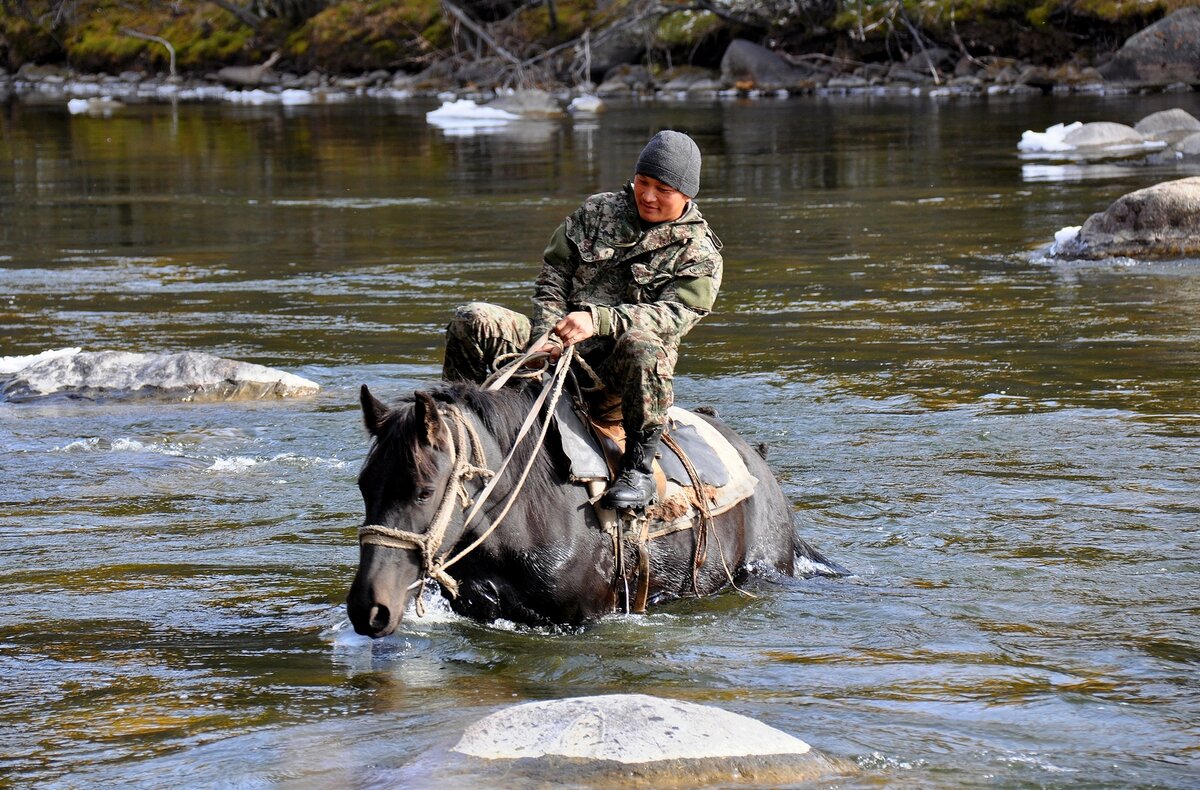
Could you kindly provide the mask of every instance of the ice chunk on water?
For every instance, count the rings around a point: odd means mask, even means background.
[[[1069,226],[1061,229],[1055,233],[1055,243],[1056,247],[1060,247],[1075,240],[1081,230],[1081,226]]]
[[[1074,147],[1064,142],[1064,137],[1083,126],[1082,122],[1075,122],[1068,125],[1062,123],[1056,124],[1048,128],[1043,132],[1037,132],[1030,130],[1023,132],[1021,141],[1017,145],[1019,150],[1029,152],[1050,152],[1070,150]]]

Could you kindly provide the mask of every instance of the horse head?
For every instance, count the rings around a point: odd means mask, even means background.
[[[461,519],[455,519],[458,481],[453,480],[456,454],[454,428],[428,392],[415,392],[413,404],[391,410],[371,395],[365,384],[360,391],[364,423],[374,442],[357,480],[365,505],[365,525],[360,533],[360,563],[347,599],[347,613],[357,633],[374,637],[386,636],[398,628],[411,588],[426,576],[442,541],[448,549],[459,536],[446,534],[446,529],[461,529]]]

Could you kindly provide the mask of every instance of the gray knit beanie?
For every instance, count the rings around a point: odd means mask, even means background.
[[[689,197],[696,197],[700,187],[701,153],[695,142],[686,134],[670,130],[665,130],[657,133],[641,151],[634,173],[645,175],[663,182]]]

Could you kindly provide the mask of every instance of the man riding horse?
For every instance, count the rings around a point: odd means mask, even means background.
[[[603,505],[612,508],[639,508],[653,503],[656,490],[652,467],[673,398],[672,380],[681,338],[713,307],[722,277],[721,242],[709,228],[694,201],[700,186],[701,154],[695,142],[686,134],[668,130],[657,133],[641,151],[632,181],[621,191],[592,195],[557,228],[544,252],[542,269],[535,286],[533,319],[494,304],[473,303],[460,307],[448,328],[443,378],[481,382],[494,370],[496,358],[522,351],[549,330],[549,341],[540,349],[556,360],[565,346],[573,346],[594,371],[607,391],[620,398],[626,443],[619,476],[606,493]]]

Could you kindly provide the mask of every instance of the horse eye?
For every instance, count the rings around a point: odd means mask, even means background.
[[[417,501],[423,503],[429,501],[433,496],[435,492],[433,488],[427,486],[419,489],[417,495]]]

